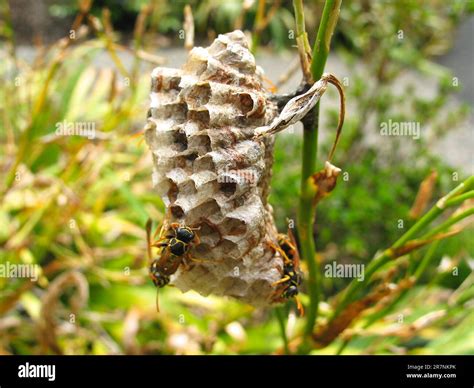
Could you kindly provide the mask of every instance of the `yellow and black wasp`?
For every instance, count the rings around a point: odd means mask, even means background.
[[[299,293],[299,288],[302,284],[303,276],[299,266],[300,258],[295,239],[290,229],[288,235],[282,234],[278,234],[278,247],[273,247],[282,255],[284,263],[283,264],[283,271],[282,278],[274,283],[273,286],[277,288],[277,300],[283,301],[294,298],[301,316],[304,314],[304,309],[297,296]]]
[[[147,249],[149,264],[149,275],[157,289],[157,300],[156,298],[157,311],[159,311],[158,294],[158,289],[164,287],[169,284],[171,276],[177,271],[181,264],[189,265],[188,261],[194,259],[190,257],[189,252],[192,245],[197,245],[201,242],[196,232],[200,228],[193,228],[177,223],[171,223],[168,227],[162,226],[159,239],[152,242],[151,229],[152,231],[152,222],[150,218],[146,223],[147,245]],[[161,249],[158,257],[153,258],[152,251],[153,247]]]

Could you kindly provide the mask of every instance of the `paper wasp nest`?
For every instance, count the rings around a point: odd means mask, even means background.
[[[257,306],[267,305],[274,299],[272,283],[281,278],[282,258],[267,243],[271,241],[276,244],[277,231],[274,225],[271,206],[267,203],[273,157],[273,137],[264,137],[260,140],[253,140],[255,129],[268,124],[277,114],[276,106],[268,99],[262,84],[262,70],[256,66],[253,55],[249,52],[246,39],[242,31],[235,31],[218,37],[209,48],[194,48],[182,69],[157,68],[152,72],[151,105],[145,136],[153,155],[154,167],[153,179],[155,188],[167,207],[167,222],[179,222],[191,227],[199,227],[198,235],[202,243],[191,249],[190,256],[202,261],[193,261],[190,268],[180,267],[171,282],[183,291],[193,289],[205,296],[210,294],[231,296]]]

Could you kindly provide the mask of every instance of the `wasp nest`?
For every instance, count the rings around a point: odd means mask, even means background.
[[[153,181],[155,188],[167,207],[166,223],[176,222],[198,228],[199,244],[191,247],[190,256],[196,258],[189,267],[181,266],[172,279],[172,283],[183,291],[194,290],[205,296],[210,294],[231,296],[256,306],[269,305],[275,298],[272,284],[281,278],[283,264],[281,256],[270,246],[277,243],[277,232],[274,224],[271,206],[267,203],[273,158],[273,137],[264,137],[255,141],[255,129],[269,124],[278,114],[275,104],[269,100],[262,83],[262,70],[256,66],[254,57],[249,51],[245,35],[240,31],[235,31],[218,37],[209,48],[194,47],[182,69],[157,68],[152,72],[151,105],[145,136],[153,155],[154,168]]]

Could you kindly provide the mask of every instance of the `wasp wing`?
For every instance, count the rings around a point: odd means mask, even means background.
[[[294,267],[296,270],[299,269],[300,259],[299,250],[298,252],[298,247],[295,236],[294,235],[291,228],[288,228],[288,233],[287,233],[294,248],[295,252],[294,251],[293,263]]]

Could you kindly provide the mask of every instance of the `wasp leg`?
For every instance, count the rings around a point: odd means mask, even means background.
[[[277,281],[273,283],[272,282],[272,287],[274,287],[280,284],[287,282],[291,278],[287,275],[284,276],[284,277]]]
[[[169,243],[167,242],[156,242],[151,245],[152,247],[156,247],[156,248],[169,246]]]
[[[199,258],[189,257],[189,260],[193,261],[197,263],[219,263],[223,262],[223,259],[205,259]]]
[[[153,241],[153,242],[152,246],[159,243],[163,241],[169,240],[170,239],[166,236],[161,238],[160,238],[157,240]]]
[[[174,232],[174,228],[169,228],[166,224],[166,228],[165,226],[165,222],[164,218],[158,226],[157,226],[153,235],[154,240],[158,236],[160,236],[159,240],[160,239],[167,238],[171,238],[177,236]]]
[[[285,264],[289,264],[291,261],[281,247],[275,244],[271,241],[267,241],[267,243],[275,252],[279,252],[280,254],[283,258]]]
[[[223,259],[212,259],[196,258],[191,256],[189,252],[188,252],[186,256],[186,260],[192,261],[198,263],[219,263],[223,262]]]
[[[175,222],[170,224],[170,228],[174,230],[182,226],[180,225],[182,224]]]
[[[164,221],[162,221],[156,228],[154,233],[153,235],[153,239],[155,239],[158,234],[162,231],[164,225]]]
[[[189,271],[191,268],[191,266],[189,262],[188,263],[188,258],[183,258],[182,263],[183,266],[186,271]]]
[[[305,312],[302,304],[298,297],[294,297],[300,317],[303,317]]]

